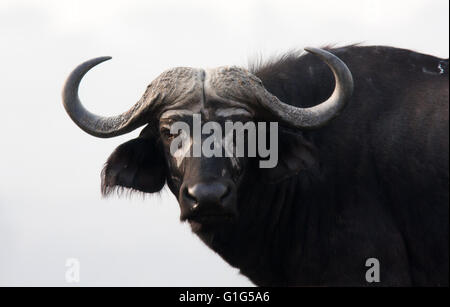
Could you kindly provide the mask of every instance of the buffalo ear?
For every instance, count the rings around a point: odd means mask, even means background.
[[[272,168],[259,168],[261,174],[261,178],[264,182],[271,183],[276,183],[295,175],[302,171],[315,172],[318,170],[318,162],[317,151],[314,145],[304,137],[301,133],[283,129],[280,126],[278,144],[278,162],[276,166]]]
[[[155,139],[151,138],[143,138],[139,137],[122,144],[115,149],[108,159],[102,171],[102,194],[106,195],[118,188],[122,187],[149,193],[159,192],[164,186],[166,179],[166,164],[162,152],[159,148]]]

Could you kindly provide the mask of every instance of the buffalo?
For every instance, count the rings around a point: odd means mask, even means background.
[[[78,87],[85,73],[110,57],[95,58],[80,65],[68,77],[63,90],[64,107],[74,122],[87,133],[102,138],[118,136],[145,126],[138,137],[118,146],[108,159],[102,172],[101,190],[104,196],[120,188],[155,194],[166,185],[178,199],[182,221],[187,221],[202,241],[257,285],[266,286],[443,286],[448,285],[449,211],[449,83],[448,60],[393,47],[353,45],[339,48],[307,48],[308,53],[292,52],[279,58],[253,65],[246,69],[234,66],[209,69],[178,67],[165,71],[148,86],[143,96],[128,112],[112,117],[103,117],[91,113],[83,107],[78,97]],[[193,148],[191,136],[184,137],[190,142],[185,151],[174,154],[170,146],[179,135],[169,128],[177,122],[195,130],[194,115],[201,115],[201,123],[213,122],[221,128],[228,122],[253,123],[262,137],[258,142],[272,138],[271,132],[261,132],[259,123],[276,123],[277,164],[272,167],[261,168],[262,155],[201,156],[187,155]],[[248,143],[252,133],[245,131],[242,142]],[[200,142],[208,137],[202,134]]]

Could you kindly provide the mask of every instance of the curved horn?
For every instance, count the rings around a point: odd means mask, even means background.
[[[267,108],[278,116],[282,120],[288,124],[298,128],[307,129],[317,128],[323,126],[340,113],[346,105],[350,98],[353,92],[353,80],[352,75],[345,63],[336,56],[329,52],[322,49],[314,48],[305,48],[305,50],[317,56],[327,64],[333,72],[336,82],[334,91],[330,97],[325,101],[315,106],[307,108],[301,108],[286,104],[282,102],[276,97],[265,90],[261,101]]]
[[[103,62],[112,58],[110,57],[98,57],[85,62],[74,69],[66,81],[63,90],[62,97],[64,106],[71,119],[83,130],[89,134],[97,137],[106,138],[117,136],[130,132],[147,123],[142,119],[143,115],[142,109],[146,107],[144,103],[144,97],[138,102],[128,111],[120,115],[109,117],[103,117],[92,113],[85,109],[80,100],[78,94],[79,85],[82,78],[90,69]]]

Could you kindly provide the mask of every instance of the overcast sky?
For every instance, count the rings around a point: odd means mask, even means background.
[[[116,146],[136,136],[138,131],[112,139],[97,139],[84,133],[73,124],[63,109],[60,96],[63,81],[74,67],[85,60],[102,55],[113,55],[113,60],[94,69],[83,81],[80,95],[86,106],[93,112],[109,115],[125,111],[140,98],[148,83],[164,70],[176,66],[212,67],[222,65],[244,65],[258,57],[267,57],[307,46],[338,45],[357,43],[397,46],[447,58],[449,53],[449,0],[385,0],[243,1],[180,1],[34,1],[0,0],[0,102],[1,106],[0,137],[0,285],[65,285],[66,258],[78,258],[81,265],[80,285],[213,286],[243,286],[252,284],[199,241],[191,232],[188,226],[180,223],[178,205],[174,197],[167,191],[158,196],[113,197],[102,199],[100,193],[100,173],[102,165]]]

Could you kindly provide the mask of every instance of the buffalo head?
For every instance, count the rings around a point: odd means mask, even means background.
[[[276,122],[291,129],[313,129],[324,125],[340,113],[346,104],[353,90],[352,76],[346,65],[334,55],[322,49],[306,49],[321,59],[332,69],[336,82],[333,94],[325,101],[313,107],[305,108],[296,107],[282,102],[268,91],[257,77],[244,69],[235,67],[222,67],[208,70],[180,67],[165,71],[149,85],[141,99],[128,112],[112,117],[103,117],[91,113],[83,107],[78,96],[78,89],[81,79],[92,68],[110,57],[95,58],[78,66],[67,79],[63,92],[64,107],[74,122],[86,132],[96,137],[107,138],[125,134],[145,125],[139,137],[120,145],[108,159],[102,173],[102,193],[107,194],[117,188],[128,188],[148,193],[159,192],[166,183],[178,199],[181,210],[181,220],[189,220],[195,232],[207,231],[237,217],[239,213],[238,201],[242,180],[248,180],[249,173],[275,181],[298,172],[313,161],[304,141],[299,149],[294,144],[298,136],[293,134],[284,142],[277,143],[279,162],[266,169],[258,169],[257,161],[262,158],[259,152],[255,156],[243,155],[208,156],[192,154],[197,143],[211,142],[212,131],[225,131],[228,122],[241,122],[245,133],[241,134],[244,144],[257,133],[260,142],[270,138],[270,132],[262,131],[260,123]],[[196,137],[185,133],[196,129],[199,124],[207,132]],[[184,133],[182,145],[173,147],[174,140],[179,138]],[[182,125],[184,129],[173,130],[175,122]],[[256,131],[250,131],[247,127],[254,127]],[[223,134],[213,138],[213,143]]]

